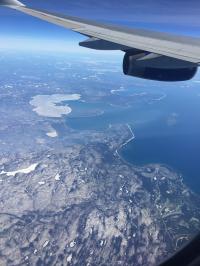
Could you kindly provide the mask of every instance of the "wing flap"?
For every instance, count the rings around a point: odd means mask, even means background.
[[[94,31],[86,29],[79,29],[78,32],[83,34],[86,35],[97,37],[97,38],[105,40],[132,48],[136,48],[136,49],[150,52],[171,57],[187,61],[194,63],[199,63],[200,61],[200,47],[196,47],[192,46],[188,45],[173,43],[168,41],[164,41],[160,40],[158,45],[158,41],[157,39],[147,38],[139,36],[135,36],[121,33],[122,34],[113,34],[110,32]],[[76,28],[75,31],[77,31]]]

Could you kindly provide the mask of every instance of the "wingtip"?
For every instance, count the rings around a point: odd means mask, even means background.
[[[26,6],[24,4],[17,0],[0,0],[0,5],[7,6]]]

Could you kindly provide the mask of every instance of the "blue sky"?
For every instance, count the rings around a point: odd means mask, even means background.
[[[72,15],[110,23],[154,30],[181,34],[195,36],[199,37],[200,21],[199,15],[200,13],[200,0],[119,0],[63,0],[25,0],[24,3],[32,7],[45,9],[51,11],[60,12],[61,14]],[[37,47],[45,47],[49,41],[53,42],[54,47],[71,46],[78,47],[77,45],[78,41],[85,39],[78,34],[48,23],[47,23],[10,9],[2,8],[0,10],[0,47],[2,45],[10,47],[18,45],[25,47],[27,47],[31,45]]]

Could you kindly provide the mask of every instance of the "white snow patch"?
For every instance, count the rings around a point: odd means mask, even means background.
[[[68,245],[72,248],[77,244],[75,243],[77,242],[73,241]]]
[[[50,243],[48,242],[50,241],[46,240],[43,245],[43,249],[44,248]]]
[[[67,105],[69,104],[61,104],[62,102],[67,101],[73,101],[78,100],[82,97],[81,96],[80,94],[55,94],[51,95],[37,95],[32,98],[32,99],[29,103],[34,107],[33,111],[35,111],[38,115],[48,117],[55,117],[59,118],[70,113],[71,113],[72,109]]]
[[[58,136],[57,131],[53,129],[52,131],[46,133],[47,136],[53,138],[57,137]]]
[[[36,248],[34,251],[34,254],[37,254],[38,250]]]
[[[57,175],[56,173],[55,179],[56,181],[60,181],[60,177],[59,172]]]
[[[15,171],[5,172],[7,171],[2,171],[0,174],[6,174],[8,176],[14,176],[18,173],[28,174],[34,171],[38,165],[38,163],[34,163],[36,164],[33,164],[26,168],[17,170]]]
[[[67,258],[67,262],[71,262],[72,258],[72,254],[70,254]]]
[[[39,185],[44,185],[46,183],[43,181],[38,182]]]
[[[104,241],[102,240],[101,239],[100,246],[103,246],[104,245]]]

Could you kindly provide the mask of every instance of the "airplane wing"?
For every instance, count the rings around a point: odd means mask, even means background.
[[[74,17],[66,16],[59,15],[48,12],[30,8],[27,7],[20,2],[15,0],[0,0],[0,5],[5,5],[11,8],[18,10],[27,14],[72,30],[80,33],[87,36],[94,37],[98,39],[107,41],[118,45],[115,47],[122,47],[133,48],[161,55],[163,55],[183,60],[194,63],[200,63],[200,39],[194,38],[177,36],[173,35],[144,30],[123,28],[115,26],[106,25]]]
[[[186,80],[193,77],[200,63],[200,38],[195,38],[151,31],[138,29],[130,29],[111,25],[107,25],[76,17],[60,15],[41,10],[29,8],[19,1],[17,0],[0,0],[0,4],[38,18],[82,34],[90,38],[85,41],[80,43],[80,45],[88,48],[104,50],[120,50],[125,51],[126,54],[124,58],[124,74],[129,75],[136,76],[148,79],[168,81],[173,81]],[[176,68],[180,70],[180,73],[177,72],[176,79],[174,73],[170,71]],[[168,72],[157,72],[160,69],[167,68]],[[140,69],[138,71],[138,65]]]

